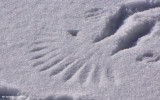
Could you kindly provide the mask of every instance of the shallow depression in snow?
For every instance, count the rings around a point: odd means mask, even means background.
[[[21,96],[21,89],[27,94],[27,98],[32,100],[32,97],[37,99],[44,100],[117,100],[118,97],[121,100],[158,100],[159,96],[159,75],[160,53],[159,48],[160,32],[159,28],[160,20],[160,1],[148,0],[133,1],[129,0],[122,0],[122,2],[114,0],[104,0],[98,1],[80,0],[76,1],[68,0],[52,1],[48,0],[20,1],[19,0],[7,1],[2,0],[0,3],[0,17],[3,22],[0,26],[1,33],[0,38],[0,42],[5,43],[4,46],[0,47],[0,77],[3,83],[12,84],[16,85],[19,89],[5,87],[0,85],[0,99],[4,96]]]

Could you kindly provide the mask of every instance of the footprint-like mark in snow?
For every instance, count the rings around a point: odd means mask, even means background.
[[[140,39],[151,33],[155,26],[157,20],[154,18],[160,18],[160,13],[156,13],[160,8],[157,8],[160,6],[160,2],[153,2],[155,3],[147,2],[142,2],[138,1],[122,5],[120,8],[115,14],[111,16],[107,22],[105,27],[100,36],[95,39],[94,38],[94,42],[87,42],[83,43],[83,41],[78,41],[77,38],[71,38],[66,34],[58,34],[59,38],[53,39],[53,37],[46,38],[33,41],[29,47],[29,51],[30,59],[32,63],[32,67],[37,69],[39,72],[44,73],[52,78],[58,79],[64,82],[68,82],[68,81],[72,82],[76,81],[83,85],[84,84],[89,84],[87,85],[93,84],[98,86],[105,81],[105,83],[112,84],[116,85],[116,81],[119,76],[115,76],[116,71],[111,65],[111,53],[113,55],[125,49],[131,48],[137,45]],[[116,42],[113,42],[113,46],[117,43],[115,47],[110,50],[109,52],[103,49],[104,45],[99,44],[107,42],[102,40],[112,35]],[[69,33],[71,37],[74,36],[79,37],[78,30],[68,30],[67,33]],[[136,59],[140,60],[139,61],[143,60],[143,57],[150,57],[154,56],[150,53],[142,55],[144,56]],[[87,12],[95,14],[100,11],[99,9],[93,9]],[[90,15],[89,17],[93,14]]]
[[[136,61],[143,62],[141,61],[150,62],[158,62],[160,60],[160,56],[150,51],[149,52],[145,52],[144,54],[137,56]]]
[[[144,54],[137,57],[136,60],[137,61],[142,61],[146,59],[149,59],[155,56],[154,55],[152,52],[147,52],[145,53]]]

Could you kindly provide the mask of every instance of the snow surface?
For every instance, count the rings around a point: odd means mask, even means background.
[[[160,100],[160,0],[0,0],[0,100],[6,99],[7,100]]]

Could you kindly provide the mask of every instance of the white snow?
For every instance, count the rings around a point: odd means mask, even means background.
[[[0,0],[0,100],[6,99],[13,100],[160,100],[160,0]]]

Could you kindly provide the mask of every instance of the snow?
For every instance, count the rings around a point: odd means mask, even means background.
[[[160,98],[160,39],[160,0],[78,0],[29,0],[1,0],[0,3],[0,78],[0,100],[6,99],[17,100],[159,100]]]

